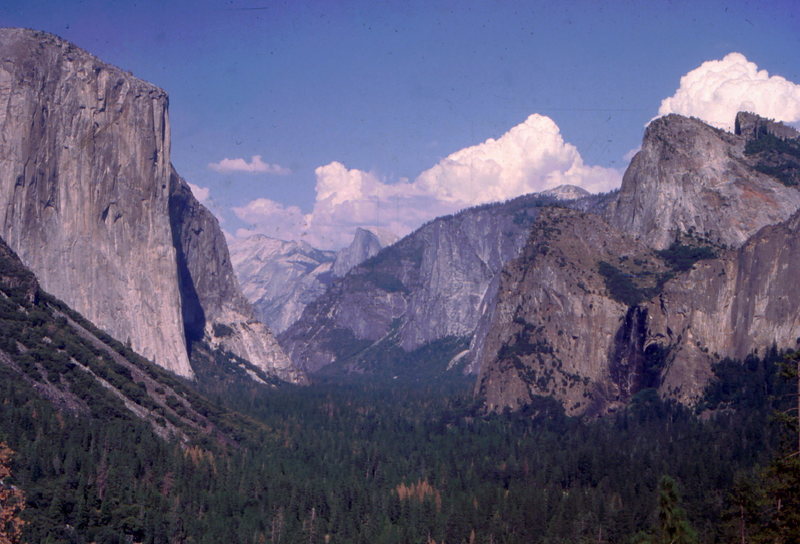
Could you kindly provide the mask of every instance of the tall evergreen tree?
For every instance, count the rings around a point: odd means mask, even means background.
[[[792,408],[778,415],[785,427],[784,446],[778,455],[767,468],[765,475],[765,489],[769,505],[769,522],[757,535],[757,541],[778,544],[787,544],[800,542],[800,350],[786,356],[786,363],[783,370],[783,376],[798,383]]]
[[[658,544],[694,544],[698,541],[696,533],[689,523],[685,512],[680,504],[680,498],[676,481],[669,476],[664,475],[659,482],[659,500],[658,517],[659,521]]]

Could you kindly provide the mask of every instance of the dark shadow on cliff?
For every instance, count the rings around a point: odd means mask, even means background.
[[[190,358],[192,342],[203,340],[206,318],[187,261],[186,254],[180,236],[191,196],[190,189],[181,183],[173,169],[170,176],[169,214],[173,242],[176,252],[176,262],[178,270],[178,278],[185,338]]]

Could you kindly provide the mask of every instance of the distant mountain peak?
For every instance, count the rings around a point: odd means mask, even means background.
[[[371,231],[358,227],[355,232],[353,240],[349,246],[337,252],[336,258],[333,267],[333,274],[338,277],[344,276],[347,272],[370,257],[378,253],[383,246],[378,236]]]
[[[560,200],[571,200],[584,197],[590,195],[591,193],[581,187],[569,184],[563,184],[558,186],[538,193],[539,195],[546,196],[551,196],[559,199]]]

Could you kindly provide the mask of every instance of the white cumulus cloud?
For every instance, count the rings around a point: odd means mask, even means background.
[[[210,193],[210,189],[206,187],[203,187],[187,182],[194,196],[200,203],[205,204],[209,201]]]
[[[260,155],[254,155],[249,162],[242,158],[237,158],[233,159],[225,158],[216,163],[209,163],[208,167],[213,170],[224,173],[231,172],[260,173],[265,173],[279,175],[287,175],[291,173],[289,169],[277,164],[264,163]]]
[[[619,185],[619,172],[613,169],[585,165],[575,146],[564,141],[559,128],[553,120],[543,115],[533,114],[522,123],[514,127],[498,139],[489,139],[482,143],[453,153],[419,176],[416,182],[423,190],[444,201],[455,201],[470,205],[507,199],[528,193],[550,189],[563,184],[578,185],[592,192],[609,190]]]
[[[707,61],[681,78],[679,87],[674,95],[663,100],[659,109],[659,116],[675,113],[699,118],[712,125],[732,132],[736,113],[740,111],[747,111],[780,121],[791,123],[800,121],[800,86],[778,75],[770,76],[766,70],[759,70],[757,65],[740,53],[732,52],[720,60]]]
[[[265,234],[275,238],[288,240],[305,238],[306,232],[306,217],[298,206],[285,206],[272,200],[264,198],[259,198],[248,203],[244,206],[233,208],[235,215],[249,226],[236,231],[236,237],[243,238],[258,233]]]
[[[407,234],[429,220],[470,206],[513,198],[524,194],[546,190],[564,184],[578,185],[592,192],[611,190],[619,185],[622,173],[614,169],[585,164],[575,146],[564,141],[557,125],[548,117],[535,114],[501,136],[451,154],[413,180],[383,180],[375,173],[349,168],[337,161],[316,168],[316,200],[312,211],[304,216],[296,206],[286,208],[272,201],[258,199],[241,208],[235,208],[235,214],[251,226],[236,233],[241,236],[257,232],[284,239],[301,237],[317,248],[338,248],[350,243],[356,226],[376,231],[389,231],[399,236]],[[280,226],[283,234],[276,232]]]

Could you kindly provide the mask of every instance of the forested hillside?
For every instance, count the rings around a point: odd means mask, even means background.
[[[567,417],[555,401],[542,399],[522,413],[485,416],[473,401],[466,384],[438,383],[422,389],[417,385],[377,385],[358,380],[264,391],[244,382],[227,397],[219,399],[261,421],[234,444],[168,442],[156,437],[150,427],[132,418],[80,416],[57,410],[28,387],[16,385],[3,367],[0,440],[15,450],[13,483],[26,494],[26,542],[271,542],[455,543],[628,542],[638,533],[658,534],[659,482],[663,475],[672,475],[683,495],[682,505],[701,542],[727,542],[740,531],[742,519],[748,532],[757,531],[770,516],[768,501],[741,514],[759,493],[759,466],[766,465],[778,445],[780,427],[771,421],[772,410],[787,403],[788,385],[777,376],[777,352],[764,359],[721,363],[699,414],[659,399],[653,390],[642,391],[625,411],[591,422]]]
[[[742,363],[723,360],[696,411],[658,398],[653,388],[640,391],[625,409],[597,421],[567,417],[556,400],[541,398],[520,412],[487,415],[471,394],[470,379],[433,372],[429,375],[329,378],[307,387],[263,385],[246,377],[255,370],[195,343],[199,382],[184,382],[140,358],[40,289],[33,275],[3,246],[0,275],[0,434],[5,468],[0,483],[8,523],[2,529],[9,542],[20,529],[25,542],[117,543],[324,542],[405,543],[629,542],[636,535],[659,534],[659,494],[668,493],[679,508],[675,485],[682,491],[687,526],[694,526],[700,542],[725,542],[743,530],[754,532],[774,518],[768,493],[759,472],[778,451],[780,428],[770,415],[791,403],[789,382],[779,376],[781,357],[774,349],[763,359],[752,357]],[[773,465],[771,473],[795,475],[796,468]],[[792,488],[783,486],[782,504],[791,505]],[[666,474],[678,482],[665,491]]]

